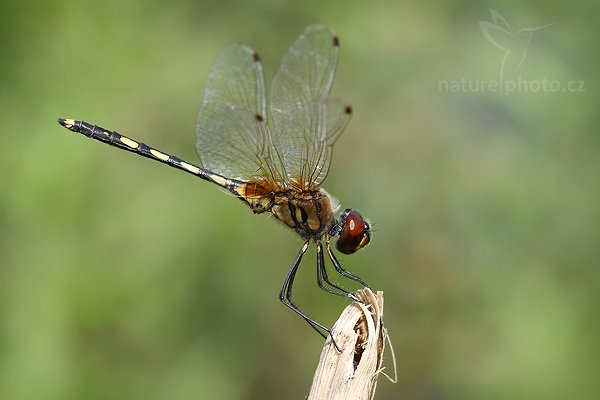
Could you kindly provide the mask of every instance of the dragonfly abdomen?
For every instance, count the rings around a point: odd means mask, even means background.
[[[155,160],[181,170],[185,171],[217,185],[234,195],[240,197],[239,188],[242,182],[235,180],[226,178],[220,175],[185,161],[175,156],[163,152],[143,143],[123,135],[115,131],[110,131],[102,127],[78,120],[59,118],[58,121],[61,125],[72,131],[127,151],[133,152],[141,156]]]

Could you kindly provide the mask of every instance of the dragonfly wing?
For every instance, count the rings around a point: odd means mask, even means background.
[[[306,173],[308,186],[319,185],[326,177],[329,170],[332,154],[333,145],[350,121],[352,114],[352,108],[337,98],[330,97],[323,101],[319,101],[313,106],[313,110],[310,115],[312,119],[311,130],[316,126],[317,134],[313,144],[314,152],[307,154]]]
[[[264,74],[259,57],[251,48],[237,44],[233,44],[226,47],[220,54],[214,64],[207,80],[203,100],[197,116],[196,135],[196,148],[203,166],[211,171],[229,178],[248,181],[261,177],[273,180],[273,168],[268,154],[269,146],[266,145],[269,134],[266,122],[266,108]]]
[[[338,100],[329,98],[339,53],[339,41],[333,33],[322,25],[313,25],[308,27],[292,45],[284,56],[279,72],[275,76],[271,90],[270,112],[273,120],[271,140],[274,148],[273,153],[277,155],[285,169],[282,173],[285,180],[306,189],[316,186],[326,177],[331,157],[331,146],[347,124],[349,120],[351,109]]]
[[[302,189],[312,189],[319,185],[327,176],[332,156],[332,146],[350,120],[352,111],[350,106],[345,105],[341,100],[333,97],[318,99],[308,103],[288,114],[282,119],[286,122],[275,129],[274,134],[282,139],[275,144],[281,157],[285,161],[287,180]]]

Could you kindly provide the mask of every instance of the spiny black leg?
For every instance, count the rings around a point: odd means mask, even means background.
[[[351,273],[342,267],[331,249],[330,242],[328,239],[326,242],[326,246],[328,254],[337,272],[344,276],[361,284],[365,287],[370,289],[370,286],[359,277]]]
[[[308,322],[321,336],[326,337],[321,330],[323,330],[329,333],[329,331],[326,327],[309,317],[296,306],[292,299],[292,288],[296,273],[303,256],[307,250],[310,241],[306,241],[289,271],[285,279],[279,295],[280,301],[290,308]]]
[[[327,335],[323,333],[323,331],[330,335],[333,344],[337,351],[341,353],[341,350],[331,335],[331,331],[323,325],[314,320],[307,315],[296,306],[292,299],[292,289],[295,276],[303,256],[308,249],[309,241],[306,241],[297,256],[292,266],[286,276],[282,287],[279,296],[280,301],[299,315],[317,332],[324,338],[327,339]]]
[[[296,273],[303,256],[308,249],[309,241],[306,241],[297,256],[292,266],[286,276],[282,287],[279,296],[280,301],[306,320],[322,337],[326,338],[321,329],[328,332],[330,331],[326,327],[310,318],[295,305],[292,299],[292,288]]]
[[[322,289],[330,293],[340,296],[344,297],[348,297],[356,301],[360,301],[354,294],[347,290],[330,281],[328,277],[325,265],[325,261],[323,253],[323,248],[322,244],[320,240],[316,240],[317,254],[317,278],[318,286]],[[324,285],[324,281],[329,286]]]

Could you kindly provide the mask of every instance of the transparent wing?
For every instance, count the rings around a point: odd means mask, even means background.
[[[341,100],[331,97],[322,99],[316,99],[294,110],[285,117],[285,123],[276,128],[274,136],[281,139],[275,143],[279,156],[283,159],[286,170],[287,181],[302,189],[313,189],[321,183],[326,177],[329,169],[332,153],[332,146],[343,130],[351,119],[351,108],[343,104]]]
[[[197,116],[196,135],[196,148],[203,166],[211,171],[229,178],[247,181],[259,178],[265,178],[275,181],[274,170],[268,154],[269,148],[266,144],[269,136],[268,128],[265,121],[266,109],[264,76],[261,62],[257,54],[250,48],[237,44],[233,44],[226,47],[220,54],[214,64],[207,80],[203,100]]]
[[[329,170],[332,154],[333,145],[350,121],[352,114],[352,108],[344,103],[339,99],[331,97],[324,101],[317,102],[317,110],[311,113],[317,127],[317,138],[324,138],[321,140],[315,140],[315,148],[313,154],[307,154],[307,170],[305,174],[308,178],[306,182],[309,187],[313,185],[319,185],[326,177]]]
[[[274,148],[273,152],[281,161],[282,168],[281,174],[286,180],[303,189],[312,188],[321,183],[327,174],[331,157],[332,145],[349,121],[351,109],[338,100],[329,98],[339,52],[339,41],[333,33],[322,25],[313,25],[308,27],[292,45],[284,56],[280,69],[274,78],[271,93],[270,113],[273,121],[271,139]]]

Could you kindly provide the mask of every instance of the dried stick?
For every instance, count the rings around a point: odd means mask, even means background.
[[[366,288],[359,290],[354,294],[365,303],[353,302],[344,310],[332,329],[332,333],[338,346],[342,349],[341,353],[337,352],[331,341],[331,337],[328,338],[322,351],[307,400],[370,400],[374,397],[378,376],[381,371],[385,340],[385,331],[383,325],[383,292],[379,291],[376,295],[370,290]]]

